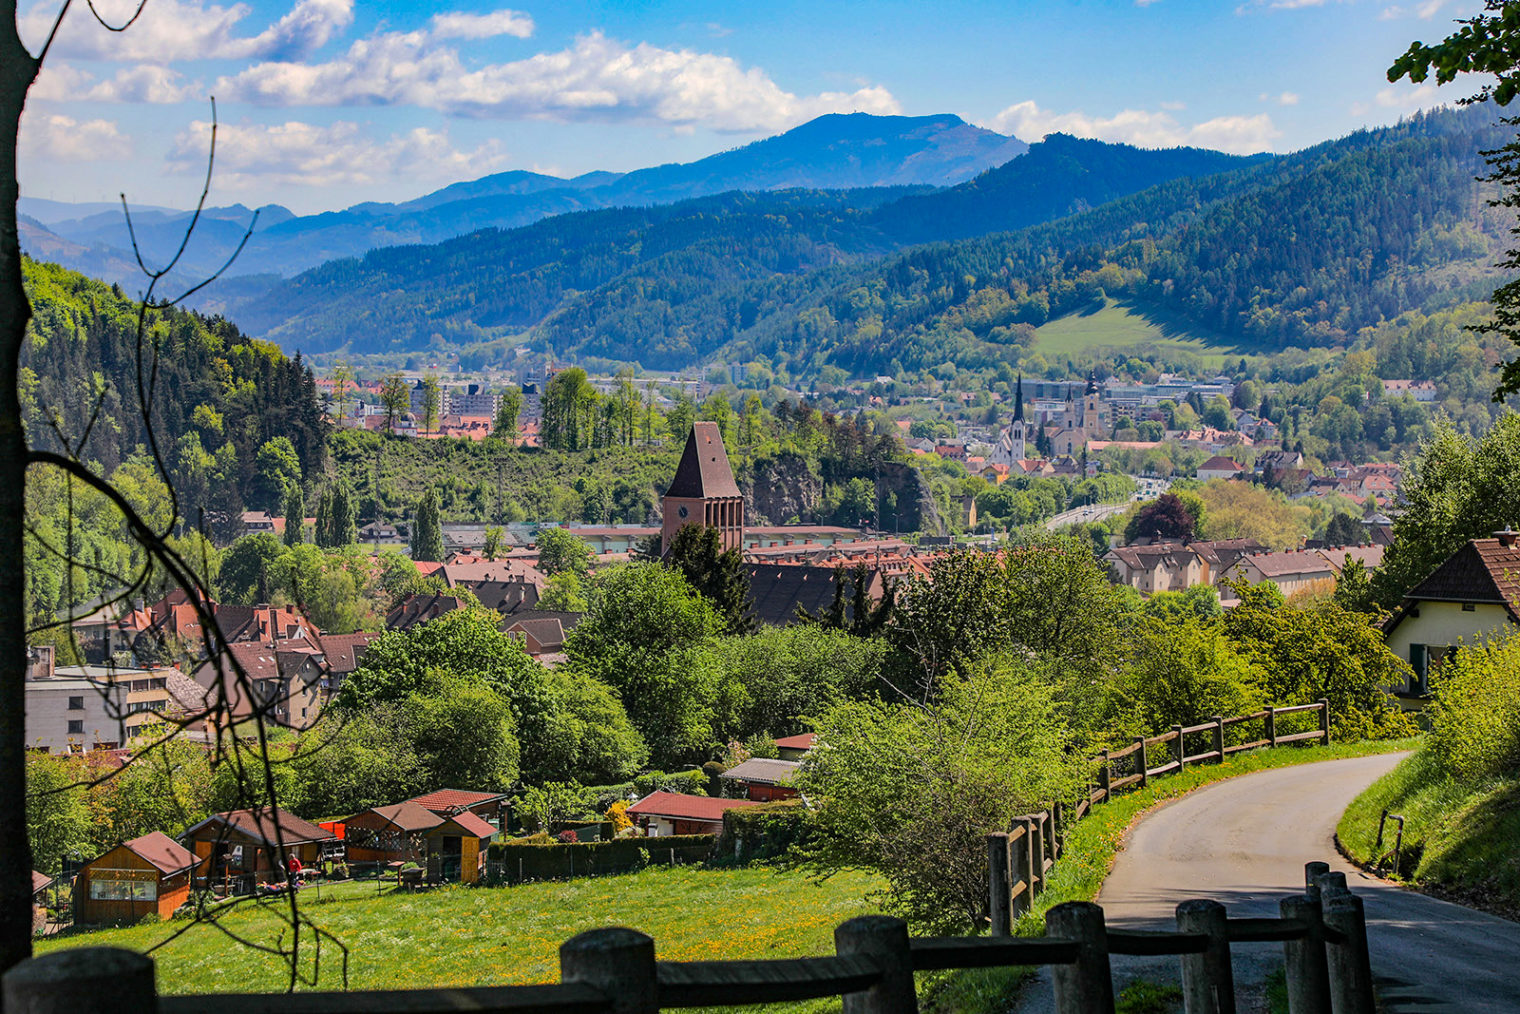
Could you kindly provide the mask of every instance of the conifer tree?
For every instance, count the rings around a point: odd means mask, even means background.
[[[345,483],[340,482],[332,490],[328,516],[328,548],[339,548],[356,544],[358,535],[357,513],[351,492]]]
[[[304,496],[298,483],[290,483],[287,488],[284,498],[283,511],[285,519],[284,544],[292,547],[302,544],[304,540],[304,517],[305,507]]]
[[[320,495],[315,509],[313,538],[316,545],[324,549],[331,548],[329,540],[331,504],[332,499],[331,490],[324,490]]]
[[[751,634],[757,627],[751,612],[750,590],[741,555],[736,549],[722,550],[719,529],[693,524],[682,527],[673,538],[666,563],[683,574],[691,586],[711,601],[718,613],[725,618],[729,634]]]
[[[419,501],[415,513],[411,542],[411,557],[415,561],[442,562],[445,555],[441,524],[439,503],[434,492],[430,488]]]

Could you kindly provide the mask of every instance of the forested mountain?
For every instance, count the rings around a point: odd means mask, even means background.
[[[665,165],[626,173],[592,172],[568,180],[519,170],[456,184],[407,203],[364,203],[341,211],[298,217],[277,204],[260,208],[256,232],[236,262],[236,275],[293,275],[330,260],[361,255],[372,249],[405,244],[435,243],[488,227],[512,228],[573,211],[670,203],[737,190],[762,191],[795,188],[835,190],[887,186],[943,186],[959,183],[1025,152],[1023,141],[969,125],[956,116],[881,116],[859,113],[822,116],[784,133],[690,163]],[[83,204],[73,217],[55,202],[32,201],[21,206],[37,213],[26,246],[37,254],[49,251],[64,263],[125,284],[132,280],[131,242],[119,208]],[[236,206],[207,209],[182,263],[187,276],[211,274],[235,249],[252,217],[252,209]],[[189,213],[149,207],[133,213],[140,246],[150,259],[167,257],[178,247]]]
[[[138,343],[138,304],[116,288],[59,267],[26,259],[23,270],[33,311],[20,382],[29,443],[57,451],[89,434],[78,454],[107,475],[148,449],[149,433],[140,407],[146,399],[161,455],[182,498],[181,517],[195,526],[204,507],[209,526],[225,525],[262,494],[258,452],[269,440],[288,439],[301,475],[317,473],[325,461],[326,430],[312,375],[299,356],[288,359],[276,346],[244,336],[231,322],[169,307],[148,312],[141,355]]]

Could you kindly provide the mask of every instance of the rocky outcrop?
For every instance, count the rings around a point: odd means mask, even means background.
[[[806,459],[796,453],[784,452],[774,457],[756,461],[745,493],[748,506],[748,524],[786,524],[794,518],[805,521],[809,519],[823,495],[823,481],[811,469]]]

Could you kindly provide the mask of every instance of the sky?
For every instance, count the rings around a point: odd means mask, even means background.
[[[147,0],[142,15],[123,32],[108,32],[77,2],[65,17],[27,104],[20,137],[22,195],[68,201],[115,200],[122,191],[135,204],[189,207],[204,176],[214,95],[219,127],[211,204],[281,204],[300,214],[416,197],[452,182],[517,168],[564,176],[689,161],[785,130],[822,113],[956,114],[975,124],[1033,142],[1053,130],[1150,147],[1190,144],[1236,152],[1289,151],[1454,100],[1475,89],[1462,81],[1441,89],[1386,82],[1387,65],[1414,40],[1436,42],[1481,7],[1481,0],[994,0],[722,3],[669,0],[531,3],[377,3],[342,0]],[[55,19],[57,5],[22,2],[22,35],[37,53]],[[137,0],[95,0],[102,17],[117,24],[129,18]]]

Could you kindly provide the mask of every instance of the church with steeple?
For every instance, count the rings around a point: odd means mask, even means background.
[[[1053,453],[1057,455],[1079,456],[1089,441],[1104,439],[1109,429],[1104,418],[1105,412],[1101,400],[1095,374],[1090,372],[1083,396],[1079,402],[1069,391],[1064,409],[1057,421],[1046,426],[1045,432]]]
[[[989,464],[1005,465],[1011,468],[1028,457],[1028,444],[1033,435],[1030,426],[1025,420],[1022,375],[1020,375],[1017,382],[1014,413],[1009,427],[1002,432],[999,440],[988,459]]]
[[[678,531],[687,524],[698,524],[718,529],[723,550],[742,550],[744,546],[744,497],[734,478],[718,424],[708,421],[694,422],[674,478],[662,501],[662,545],[667,551]]]

